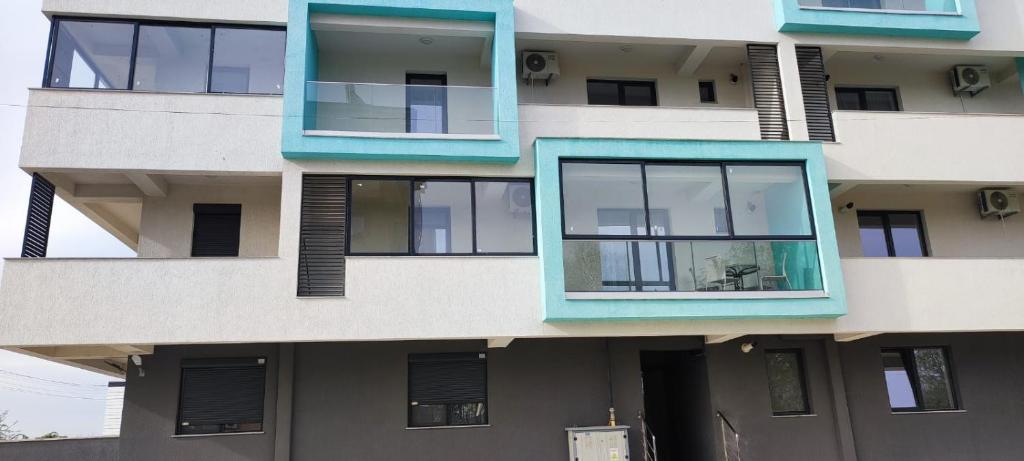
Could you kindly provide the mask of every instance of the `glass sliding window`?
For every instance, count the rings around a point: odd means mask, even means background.
[[[110,22],[59,20],[56,30],[55,43],[51,58],[48,87],[60,88],[128,89],[131,57],[134,35],[134,25],[130,23]]]
[[[351,181],[349,248],[351,253],[406,254],[410,252],[409,244],[411,183],[406,180],[382,180],[358,179]]]
[[[630,81],[587,79],[588,104],[593,105],[657,106],[655,82],[651,81]]]
[[[909,211],[858,211],[858,219],[862,249],[862,255],[866,257],[922,257],[928,255],[925,239],[925,235],[922,217],[919,212]]]
[[[725,200],[723,190],[722,168],[718,165],[709,166],[695,165],[670,165],[648,164],[645,169],[649,208],[663,210],[666,223],[656,227],[652,221],[652,234],[659,236],[729,236],[728,222],[725,216]]]
[[[900,109],[896,90],[891,88],[856,88],[844,87],[835,89],[838,109],[843,110],[882,111],[899,111]]]
[[[211,82],[211,92],[223,93],[282,94],[283,88],[285,45],[286,32],[282,30],[247,29],[228,27],[216,27],[215,32],[213,63]]]
[[[802,355],[800,351],[777,351],[767,350],[765,354],[771,401],[772,414],[779,416],[784,415],[807,414],[811,412],[806,387],[806,381]]]
[[[563,206],[565,234],[570,235],[647,235],[642,169],[641,164],[587,163],[567,163],[562,163]],[[600,210],[637,210],[634,221],[629,225],[601,226],[598,221]]]
[[[726,165],[733,231],[736,236],[809,236],[813,234],[811,224],[806,186],[802,167],[797,165]]]
[[[211,29],[207,27],[187,27],[143,25],[139,28],[138,46],[134,72],[134,89],[141,90],[167,92],[206,92],[210,58],[211,36]]]
[[[946,349],[941,347],[920,347],[915,348],[883,349],[882,356],[884,373],[891,409],[895,411],[931,411],[954,410],[958,407]]]
[[[472,253],[472,211],[471,182],[416,181],[414,185],[414,249],[416,254],[465,254]]]
[[[533,196],[531,182],[478,181],[474,183],[476,227],[476,253],[532,253],[534,245]]]

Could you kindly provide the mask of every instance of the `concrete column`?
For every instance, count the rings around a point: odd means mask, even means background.
[[[839,448],[843,461],[857,461],[857,456],[851,419],[846,394],[845,385],[837,343],[831,339],[823,339],[826,360],[828,365],[828,371],[834,409],[834,416]]]
[[[778,56],[790,139],[796,141],[808,141],[809,137],[799,71],[794,43],[790,41],[783,41],[778,44]]]
[[[278,361],[277,394],[274,451],[274,461],[290,461],[292,425],[293,389],[294,381],[294,343],[283,343],[279,346]]]

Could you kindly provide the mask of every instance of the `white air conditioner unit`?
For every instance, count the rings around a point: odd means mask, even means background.
[[[1020,206],[1017,192],[1011,190],[1001,189],[984,189],[978,192],[980,212],[982,217],[995,216],[1002,218],[1016,214],[1020,212]]]
[[[951,76],[954,93],[958,95],[965,92],[969,93],[973,96],[990,87],[991,84],[988,67],[979,65],[958,65],[953,68],[951,72]]]
[[[540,51],[524,51],[522,54],[522,61],[523,71],[522,75],[523,79],[528,81],[537,80],[544,80],[549,83],[551,79],[560,75],[560,70],[558,57],[557,53]]]
[[[508,205],[508,211],[514,215],[527,214],[532,213],[532,200],[529,183],[508,183],[505,193]]]

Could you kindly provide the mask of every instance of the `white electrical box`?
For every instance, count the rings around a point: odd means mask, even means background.
[[[567,428],[569,447],[569,461],[630,461],[629,455],[628,426],[597,426],[593,427],[581,427]]]

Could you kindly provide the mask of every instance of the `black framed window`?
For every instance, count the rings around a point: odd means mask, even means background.
[[[891,409],[896,412],[917,411],[944,411],[960,409],[949,358],[949,350],[944,347],[909,347],[907,348],[885,348],[881,353],[885,381]]]
[[[653,106],[657,106],[657,95],[655,81],[627,81],[619,80],[587,79],[588,104],[593,105]]]
[[[838,87],[835,89],[836,93],[837,106],[839,110],[885,111],[901,111],[896,88],[867,88],[845,87]]]
[[[808,396],[806,375],[802,351],[798,350],[766,350],[765,355],[772,413],[777,416],[811,414],[810,401]]]
[[[448,132],[447,121],[447,76],[442,74],[406,74],[406,133],[432,133],[443,134]]]
[[[530,179],[490,178],[354,177],[349,179],[348,213],[350,226],[346,255],[531,255],[536,253],[533,188]]]
[[[241,215],[241,204],[194,204],[193,209],[194,220],[193,227],[191,256],[196,257],[234,257],[239,256]]]
[[[111,19],[55,17],[51,29],[51,41],[43,83],[44,87],[136,90],[166,92],[282,94],[284,67],[285,29],[280,27],[247,26]]]
[[[762,239],[785,240],[813,240],[815,235],[804,163],[797,162],[653,162],[636,160],[608,161],[565,159],[560,163],[562,195],[563,235],[564,239],[607,240],[753,240]],[[626,209],[636,210],[636,222],[631,226],[599,226],[601,210]],[[667,214],[663,223],[650,221],[655,209]]]
[[[858,211],[858,221],[863,257],[923,257],[928,255],[922,216],[920,212],[912,211]]]
[[[698,85],[700,100],[701,103],[717,103],[717,92],[715,82],[710,80],[700,81],[699,80]]]
[[[266,375],[266,358],[240,358],[236,359],[195,359],[182,361],[176,434],[181,435],[250,432],[259,432],[263,430],[263,421]]]
[[[408,427],[460,426],[486,425],[488,421],[487,406],[487,368],[486,353],[466,353],[410,354],[408,360]]]

